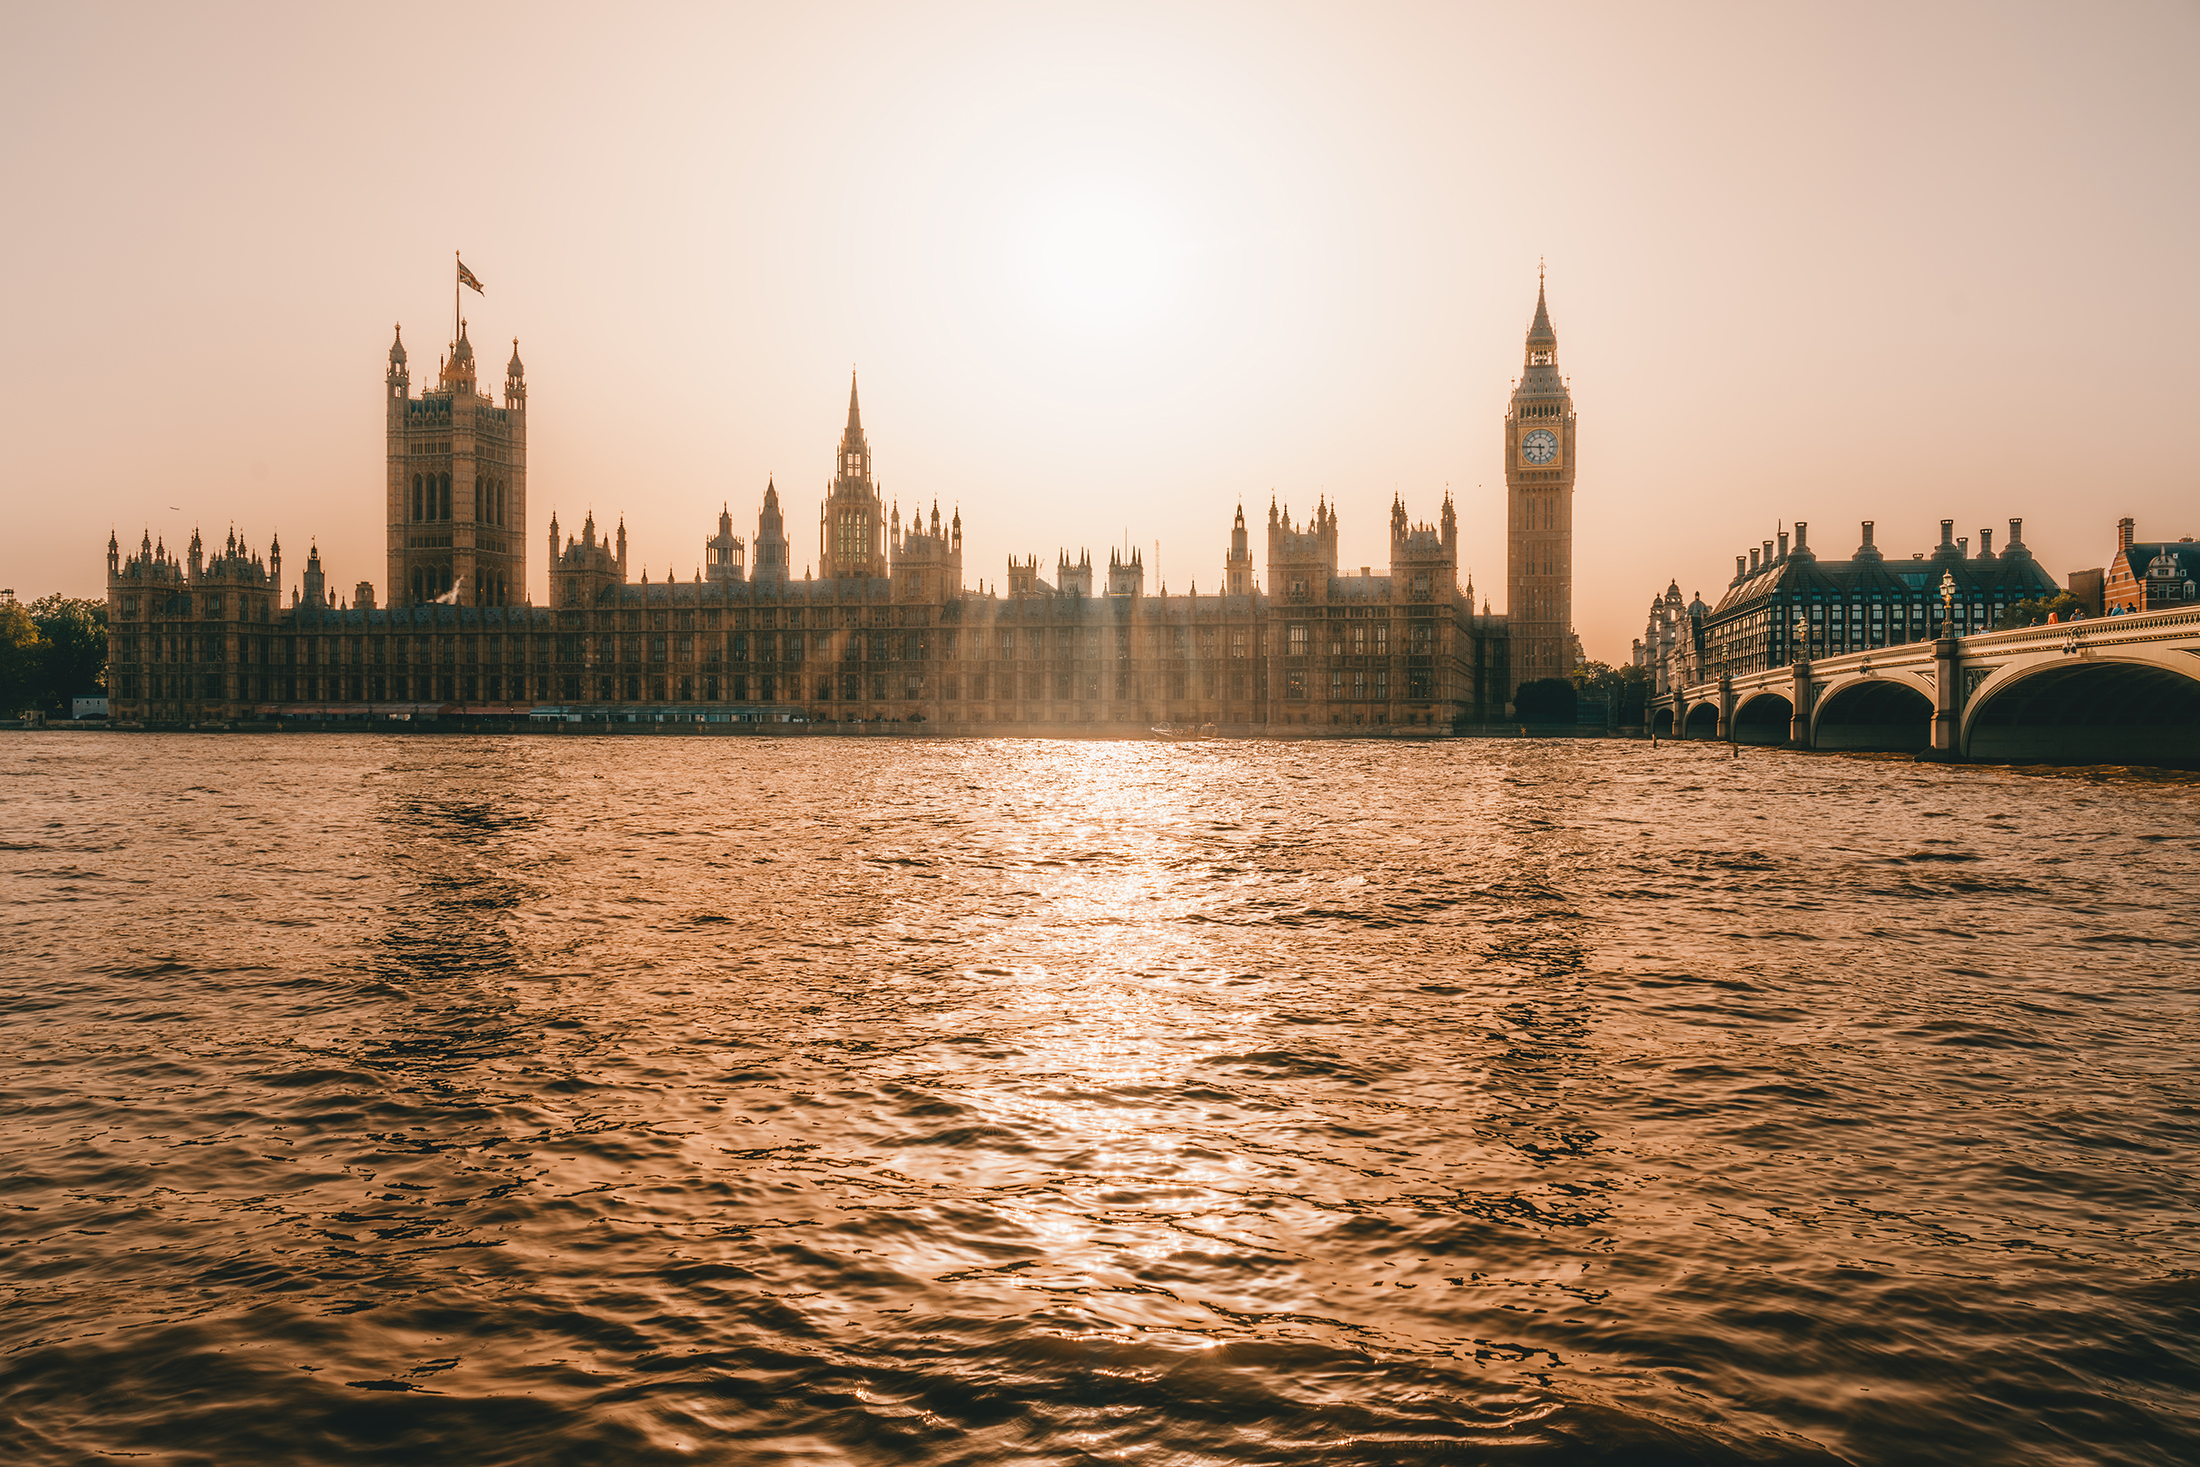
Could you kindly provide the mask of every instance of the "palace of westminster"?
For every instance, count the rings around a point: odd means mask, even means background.
[[[1209,724],[1226,734],[1409,732],[1504,718],[1521,682],[1566,675],[1574,661],[1570,606],[1575,417],[1540,288],[1522,372],[1503,422],[1509,516],[1507,616],[1476,610],[1472,585],[1461,588],[1455,512],[1447,494],[1436,525],[1418,524],[1393,500],[1388,567],[1339,567],[1337,514],[1323,501],[1302,523],[1270,504],[1263,580],[1257,576],[1242,506],[1234,516],[1215,594],[1149,594],[1139,551],[1059,558],[1049,582],[1036,559],[1010,559],[1005,583],[980,593],[964,584],[961,517],[890,512],[878,488],[854,386],[821,513],[818,572],[796,579],[776,485],[766,486],[754,540],[745,544],[722,511],[694,580],[630,579],[624,521],[608,536],[589,519],[563,541],[555,513],[546,526],[550,605],[528,604],[527,388],[515,341],[500,404],[482,389],[463,322],[433,386],[413,396],[402,334],[391,347],[385,385],[387,605],[365,579],[340,601],[314,552],[284,606],[279,540],[261,558],[231,535],[210,554],[196,533],[180,559],[146,536],[134,555],[108,544],[111,714],[119,721],[166,725],[267,720],[411,717],[749,722],[921,721],[938,732],[1106,731]]]

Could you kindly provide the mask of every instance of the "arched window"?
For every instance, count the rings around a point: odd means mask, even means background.
[[[451,486],[449,473],[445,472],[439,476],[439,512],[436,517],[442,521],[449,521],[451,517]]]
[[[422,482],[421,475],[416,473],[412,477],[411,518],[415,523],[422,519]]]

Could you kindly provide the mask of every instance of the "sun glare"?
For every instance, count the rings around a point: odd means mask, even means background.
[[[1040,313],[1065,329],[1087,334],[1115,334],[1140,328],[1162,314],[1175,292],[1181,269],[1181,244],[1171,223],[1151,201],[1120,191],[1092,191],[1059,194],[1040,201],[1023,224],[1020,261],[1022,284]]]

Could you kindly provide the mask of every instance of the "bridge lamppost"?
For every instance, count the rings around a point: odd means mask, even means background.
[[[1959,758],[1958,739],[1960,724],[1959,680],[1961,647],[1952,619],[1952,603],[1957,587],[1952,572],[1944,571],[1940,586],[1943,603],[1941,634],[1934,644],[1936,665],[1935,680],[1935,706],[1931,738],[1932,754],[1943,759]]]
[[[1809,623],[1806,616],[1799,614],[1794,627],[1796,647],[1792,667],[1790,746],[1800,748],[1809,747],[1809,701],[1811,672],[1810,650],[1808,641]]]

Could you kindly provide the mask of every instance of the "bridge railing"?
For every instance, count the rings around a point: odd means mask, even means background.
[[[2200,604],[2111,617],[2093,617],[2071,622],[1972,633],[1957,639],[1963,661],[1979,661],[2053,648],[2070,651],[2179,638],[2200,627]],[[1865,649],[1812,659],[1813,681],[1842,676],[1865,667],[1893,670],[1931,664],[1936,658],[1933,639]],[[1717,697],[1718,682],[1691,668],[1697,677],[1652,698],[1653,704],[1666,704],[1681,699],[1693,702]],[[1752,691],[1788,683],[1794,674],[1792,663],[1736,676],[1731,681],[1735,689]]]

